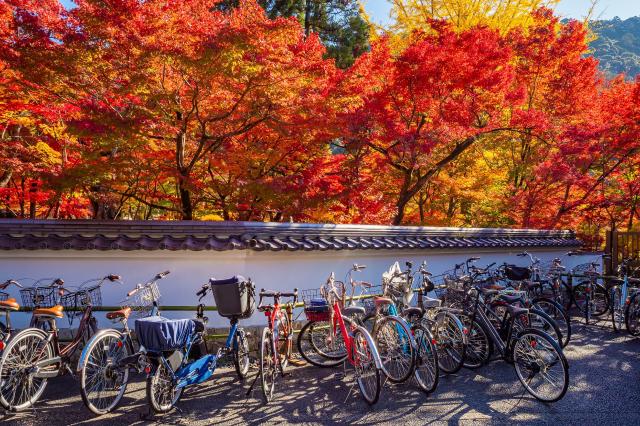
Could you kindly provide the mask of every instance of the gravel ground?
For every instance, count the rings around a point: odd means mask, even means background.
[[[295,423],[324,424],[338,423],[373,424],[401,423],[405,425],[438,423],[487,424],[525,423],[530,424],[579,424],[640,425],[640,340],[614,333],[605,322],[587,328],[580,323],[574,324],[574,337],[565,352],[570,364],[570,387],[564,399],[552,405],[546,405],[538,402],[524,393],[512,367],[502,361],[496,361],[477,371],[463,370],[453,376],[441,376],[439,386],[435,393],[427,397],[411,384],[395,385],[385,384],[378,404],[371,408],[361,399],[350,374],[343,378],[343,369],[318,369],[310,366],[290,368],[291,374],[279,383],[277,399],[268,405],[262,403],[258,385],[249,397],[244,396],[252,378],[243,383],[236,381],[234,370],[222,367],[214,375],[215,379],[187,389],[176,410],[168,414],[141,421],[141,415],[147,412],[144,383],[139,376],[131,383],[119,409],[110,415],[96,418],[84,406],[79,395],[78,384],[72,377],[62,377],[51,381],[35,410],[17,414],[0,414],[0,423],[9,425],[136,424],[148,423],[190,425],[220,424]]]

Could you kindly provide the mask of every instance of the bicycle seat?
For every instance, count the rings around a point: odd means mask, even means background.
[[[341,309],[342,313],[346,316],[350,316],[358,314],[364,315],[366,311],[364,307],[360,306],[348,306]]]
[[[19,310],[19,305],[16,300],[15,298],[10,298],[5,301],[0,301],[0,310],[11,310],[15,311]]]
[[[425,297],[423,301],[423,307],[427,309],[440,307],[442,303],[440,299],[433,298],[429,297]]]
[[[499,291],[495,289],[485,288],[480,288],[481,291],[483,295],[488,296],[492,295],[499,294]]]
[[[530,311],[529,310],[525,308],[521,308],[513,305],[505,305],[506,310],[507,309],[511,316],[517,316],[521,314],[526,314]]]
[[[57,305],[50,308],[37,308],[33,310],[33,315],[36,316],[51,318],[63,318],[63,306]]]
[[[523,301],[522,300],[521,296],[517,295],[498,294],[498,298],[499,300],[505,302],[509,304],[519,303]]]
[[[393,304],[393,302],[390,298],[380,297],[374,297],[374,302],[376,306],[381,306]]]
[[[404,317],[408,317],[415,316],[420,317],[423,315],[423,311],[421,308],[415,307],[410,307],[405,309],[404,309],[402,313]]]
[[[125,307],[125,308],[118,310],[109,312],[106,314],[106,318],[110,320],[121,318],[125,318],[125,319],[129,317],[131,313],[131,308],[129,307]]]

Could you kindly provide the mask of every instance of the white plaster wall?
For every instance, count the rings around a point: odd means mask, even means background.
[[[103,304],[108,306],[117,305],[138,282],[144,282],[160,271],[171,270],[171,274],[159,282],[161,293],[161,305],[197,305],[196,291],[211,277],[224,278],[237,274],[252,278],[258,290],[262,288],[275,290],[308,289],[317,288],[324,283],[330,272],[335,271],[337,279],[342,279],[353,263],[364,264],[369,268],[357,274],[357,278],[379,285],[381,275],[395,260],[400,261],[403,268],[405,260],[413,261],[415,266],[427,259],[429,271],[436,275],[475,255],[482,257],[477,264],[481,266],[494,262],[508,262],[528,266],[528,259],[514,256],[522,250],[514,249],[476,249],[471,251],[457,250],[429,250],[331,251],[261,252],[246,250],[217,252],[213,251],[107,251],[8,251],[0,253],[0,280],[25,278],[60,277],[64,279],[67,287],[77,286],[84,280],[113,273],[123,276],[124,284],[106,282],[103,286]],[[569,248],[529,249],[531,253],[545,260],[560,256],[567,267],[597,259],[595,256],[564,256]],[[208,312],[211,327],[226,326],[229,322],[214,312]],[[30,314],[19,313],[12,316],[15,327],[25,327]],[[162,312],[167,317],[193,317],[192,312]],[[257,312],[246,324],[262,324],[266,320]],[[97,312],[101,327],[109,326],[102,312]],[[204,302],[209,305],[214,305],[213,297],[209,295]],[[10,292],[20,301],[17,289],[13,286]],[[59,326],[67,327],[67,320],[63,318]]]

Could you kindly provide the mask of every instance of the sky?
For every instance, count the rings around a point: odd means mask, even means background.
[[[616,16],[625,19],[634,16],[640,16],[640,0],[599,0],[596,5],[594,18],[599,19],[610,19]],[[563,17],[580,19],[584,17],[589,9],[591,2],[590,0],[561,0],[556,9],[557,13]],[[365,0],[365,8],[374,22],[384,24],[389,22],[388,16],[390,8],[390,3],[386,0]]]

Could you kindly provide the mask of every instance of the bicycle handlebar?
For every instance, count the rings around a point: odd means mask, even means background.
[[[2,284],[0,284],[0,290],[3,290],[7,288],[11,285],[14,285],[20,288],[23,288],[23,286],[18,282],[12,279],[9,279]]]

